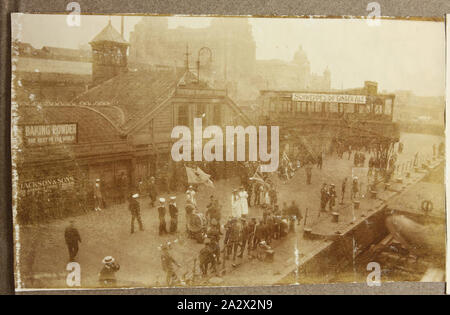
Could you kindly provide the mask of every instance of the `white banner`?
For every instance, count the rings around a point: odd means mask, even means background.
[[[315,102],[341,103],[362,104],[366,104],[366,96],[362,95],[357,95],[335,94],[325,94],[303,93],[292,93],[292,101]]]

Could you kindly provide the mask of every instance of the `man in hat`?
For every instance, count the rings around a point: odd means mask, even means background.
[[[251,246],[250,243],[250,238],[252,231],[253,233],[252,227],[249,223],[248,225],[246,218],[241,218],[242,230],[241,236],[240,239],[240,252],[238,256],[238,258],[242,258],[245,250],[246,246],[248,246],[248,251],[249,251]]]
[[[347,177],[345,177],[342,183],[341,188],[341,200],[340,204],[344,204],[344,199],[347,183]]]
[[[116,284],[116,278],[115,273],[120,270],[120,265],[116,263],[114,258],[111,256],[107,256],[102,260],[103,266],[99,274],[99,282],[102,286],[107,287],[114,287]]]
[[[289,227],[289,231],[295,231],[295,226],[293,226],[293,225],[296,219],[297,221],[297,225],[300,225],[300,223],[302,219],[302,215],[300,210],[295,201],[296,200],[292,200],[291,206],[290,206],[288,211],[289,213],[289,223],[290,223]]]
[[[258,244],[265,239],[265,225],[262,219],[261,218],[257,224],[255,224],[254,233],[254,235],[252,247],[254,249],[256,249]]]
[[[329,194],[329,208],[330,212],[332,212],[335,205],[336,198],[337,194],[335,189],[335,185],[333,184],[331,184],[330,187],[328,194]]]
[[[214,240],[218,242],[220,241],[220,237],[222,234],[220,230],[220,225],[218,221],[214,218],[210,220],[211,221],[207,231],[207,236],[212,240]]]
[[[174,233],[177,232],[178,216],[178,209],[176,203],[176,197],[171,195],[169,205],[170,225],[170,233]]]
[[[271,206],[274,207],[278,202],[278,193],[274,184],[272,184],[271,183],[269,192],[270,202]]]
[[[327,184],[325,183],[323,183],[320,193],[321,193],[321,202],[320,211],[322,212],[326,212],[326,206],[328,201],[329,193],[327,188]]]
[[[128,191],[128,179],[124,172],[122,172],[119,178],[118,182],[119,198],[119,202],[120,204],[124,203],[129,192]]]
[[[169,251],[170,246],[170,242],[168,243],[160,246],[161,252],[161,262],[162,268],[166,273],[166,282],[168,286],[172,286],[173,282],[177,280],[177,276],[174,270],[174,265],[180,267],[180,266],[170,254]]]
[[[142,231],[144,230],[140,212],[140,205],[138,200],[139,194],[137,193],[132,195],[129,201],[129,210],[131,214],[132,218],[131,219],[131,234],[135,233],[134,232],[134,224],[135,220],[137,220],[139,225],[140,230]]]
[[[151,207],[154,207],[154,204],[156,200],[157,196],[157,190],[155,182],[155,178],[154,177],[150,177],[149,185],[148,187],[148,191],[151,203]]]
[[[210,202],[207,206],[206,217],[208,222],[211,222],[212,219],[214,219],[220,222],[221,217],[219,201],[216,199],[214,195],[211,195],[210,198]]]
[[[358,177],[355,176],[353,179],[352,186],[352,193],[351,198],[352,200],[356,199],[357,196],[359,192],[359,188]]]
[[[308,161],[305,166],[306,178],[306,184],[309,185],[311,184],[312,172],[312,166],[310,161]]]
[[[242,224],[240,220],[240,219],[233,218],[232,221],[230,228],[230,232],[228,242],[228,246],[227,250],[226,259],[228,259],[228,256],[232,253],[233,258],[233,262],[236,259],[238,248],[241,244],[242,234]]]
[[[192,207],[196,208],[197,205],[195,195],[196,193],[192,185],[191,184],[186,192],[186,205],[192,205]]]
[[[68,248],[69,254],[69,259],[70,261],[74,261],[79,249],[78,243],[81,243],[81,238],[78,230],[76,229],[74,220],[70,220],[70,224],[65,230],[65,241]]]
[[[166,211],[165,204],[165,198],[160,198],[159,200],[160,204],[158,208],[159,222],[160,220],[159,229],[159,235],[163,235],[167,233],[166,226],[165,215]]]
[[[247,248],[248,254],[250,257],[250,252],[253,248],[253,244],[255,237],[255,232],[257,223],[256,218],[251,218],[248,223],[247,221],[246,228],[247,231],[243,233],[247,234]]]

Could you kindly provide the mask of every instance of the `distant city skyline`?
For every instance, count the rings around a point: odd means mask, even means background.
[[[349,19],[312,19],[280,18],[276,19],[249,18],[256,47],[256,60],[278,59],[290,62],[296,50],[301,45],[306,53],[313,73],[321,73],[328,67],[331,73],[331,87],[335,89],[360,87],[365,80],[378,81],[380,90],[392,92],[400,90],[408,90],[417,95],[426,96],[443,96],[445,91],[445,70],[442,66],[445,62],[445,31],[443,22],[419,21],[382,20],[379,26],[369,26],[365,20]],[[19,20],[20,24],[13,36],[38,48],[49,46],[69,48],[78,48],[87,44],[106,24],[110,18],[114,27],[120,31],[120,16],[94,15],[81,16],[81,27],[69,27],[66,23],[67,15],[39,15],[23,14]],[[212,17],[168,17],[169,28],[182,27],[208,27]],[[129,34],[142,17],[138,16],[125,16],[124,38],[129,41]],[[144,18],[162,18],[148,16]],[[54,34],[49,38],[48,33]]]

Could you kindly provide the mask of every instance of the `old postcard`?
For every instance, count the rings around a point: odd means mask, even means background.
[[[261,286],[315,283],[366,283],[371,287],[394,281],[444,281],[445,277],[445,56],[445,19],[270,18],[200,16],[12,14],[12,145],[15,278],[16,290],[43,289],[222,286]]]

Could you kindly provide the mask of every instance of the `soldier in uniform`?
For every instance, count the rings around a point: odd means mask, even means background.
[[[165,204],[165,198],[160,198],[159,200],[160,204],[158,208],[159,222],[160,220],[159,227],[159,235],[162,235],[167,233],[166,226],[165,215],[166,211]]]
[[[218,242],[220,241],[220,237],[222,234],[220,230],[220,225],[218,221],[214,218],[213,218],[210,223],[210,225],[207,231],[208,238],[209,238]]]
[[[220,213],[220,209],[219,202],[214,196],[215,195],[211,195],[210,198],[210,202],[207,206],[206,217],[208,222],[211,222],[212,219],[214,219],[220,222],[220,217],[221,217]]]
[[[235,218],[231,218],[231,223],[229,227],[229,231],[228,238],[226,244],[226,254],[225,259],[228,259],[230,254],[234,255],[233,256],[233,261],[235,260],[242,235],[242,226],[239,221]]]
[[[205,246],[205,247],[200,250],[199,257],[199,262],[200,268],[204,277],[207,276],[208,268],[210,264],[214,271],[216,270],[216,259],[215,254],[214,254],[210,244],[211,240],[207,238],[204,242]]]
[[[179,267],[181,267],[180,266],[170,254],[169,251],[170,246],[170,242],[166,243],[168,244],[160,245],[161,255],[161,262],[162,268],[166,273],[166,283],[169,287],[170,286],[177,280],[177,276],[174,270],[173,264]]]
[[[154,204],[156,200],[157,196],[157,190],[155,182],[155,178],[154,177],[150,177],[149,185],[148,187],[148,191],[151,203],[151,207],[154,207]]]
[[[120,265],[114,261],[116,260],[111,256],[106,256],[103,260],[103,266],[99,274],[99,282],[102,286],[107,287],[114,287],[116,284],[116,278],[115,273],[120,270]]]
[[[247,233],[247,241],[248,255],[250,255],[250,252],[253,248],[253,244],[255,236],[255,231],[256,225],[257,223],[256,218],[251,218],[251,220],[247,223],[246,227],[247,231],[244,233]]]
[[[280,239],[281,237],[281,217],[279,216],[274,216],[273,219],[274,225],[273,238],[276,239]]]
[[[131,234],[135,233],[134,232],[134,224],[135,220],[137,220],[139,225],[140,230],[142,231],[144,230],[142,220],[141,221],[140,206],[139,201],[136,199],[140,196],[137,193],[133,195],[132,196],[129,201],[129,210],[131,214],[132,218],[131,219]]]
[[[178,216],[178,209],[176,205],[176,198],[177,197],[174,196],[170,197],[169,209],[170,219],[170,233],[174,233],[177,232]]]
[[[272,207],[276,205],[277,205],[278,201],[278,193],[274,184],[273,183],[270,187],[269,194],[270,199],[270,203]]]
[[[70,220],[70,224],[65,230],[65,241],[68,248],[69,254],[69,259],[70,261],[74,261],[79,249],[78,243],[81,243],[81,238],[78,230],[76,229],[74,220]]]
[[[273,221],[272,213],[268,213],[268,214],[265,221],[264,220],[265,228],[265,239],[268,245],[269,244],[272,242],[274,226]]]
[[[255,230],[253,241],[253,249],[256,249],[258,244],[262,241],[264,240],[265,234],[265,227],[264,223],[261,218],[258,223],[255,226],[254,232]]]
[[[242,230],[240,244],[240,252],[238,256],[238,258],[242,258],[246,247],[247,245],[249,249],[250,247],[250,236],[251,232],[250,227],[245,218],[241,218]]]
[[[207,231],[207,236],[211,241],[211,247],[213,251],[216,256],[217,264],[220,264],[220,237],[222,234],[220,230],[220,225],[217,220],[213,218],[209,227]]]

